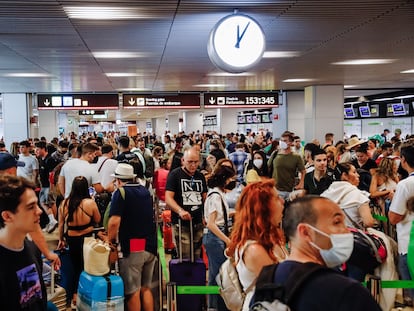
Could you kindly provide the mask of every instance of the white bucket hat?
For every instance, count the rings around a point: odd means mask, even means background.
[[[119,163],[116,168],[114,174],[111,174],[112,177],[123,179],[132,179],[138,175],[136,174],[134,174],[134,170],[132,165],[125,163]]]

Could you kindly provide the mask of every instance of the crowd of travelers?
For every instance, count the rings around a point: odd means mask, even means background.
[[[119,262],[119,272],[125,284],[126,309],[153,311],[155,298],[150,290],[157,252],[156,224],[160,210],[154,215],[154,205],[171,212],[173,244],[172,256],[201,258],[204,251],[208,259],[208,285],[217,285],[216,277],[227,258],[233,258],[240,282],[246,294],[241,310],[249,310],[254,301],[255,284],[263,266],[279,263],[273,282],[286,283],[290,274],[309,262],[328,268],[317,274],[302,288],[293,303],[292,310],[329,310],[333,304],[341,310],[384,310],[394,307],[396,291],[384,291],[380,306],[361,284],[368,274],[376,274],[385,279],[412,280],[408,254],[413,213],[414,191],[414,135],[403,138],[398,128],[392,137],[387,130],[364,141],[355,135],[337,140],[332,133],[326,133],[324,143],[317,140],[305,142],[293,132],[286,131],[276,138],[268,130],[257,133],[230,133],[223,135],[213,132],[171,133],[167,131],[161,136],[144,132],[133,137],[114,132],[61,135],[49,141],[44,137],[14,142],[8,147],[0,141],[0,260],[5,268],[0,269],[0,309],[18,310],[23,308],[18,281],[9,282],[11,276],[6,259],[16,260],[14,252],[23,252],[28,259],[16,262],[11,270],[18,274],[32,264],[38,269],[37,252],[41,252],[59,268],[59,258],[47,248],[44,236],[58,229],[58,250],[68,247],[75,274],[72,301],[76,303],[76,286],[83,268],[83,239],[103,228],[96,234],[111,245],[111,263]],[[370,271],[365,270],[350,260],[353,247],[352,229],[377,234],[385,243],[387,254],[379,268]],[[41,310],[45,303],[43,285],[31,294],[24,306],[31,310]],[[39,225],[24,225],[17,215],[19,210],[36,204],[33,194],[37,197],[38,206],[27,219],[36,218]],[[208,295],[207,310],[228,310],[220,295]],[[414,289],[404,289],[402,304],[413,307]],[[12,240],[9,235],[17,233],[20,238]],[[319,286],[327,289],[323,295],[318,291]],[[7,295],[18,300],[5,302]],[[36,280],[42,284],[40,274]]]

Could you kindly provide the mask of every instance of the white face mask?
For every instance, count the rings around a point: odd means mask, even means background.
[[[259,169],[261,169],[263,164],[263,160],[261,159],[254,159],[253,162],[254,166],[258,168]]]
[[[285,150],[288,148],[288,144],[284,141],[279,141],[279,145],[280,149]]]
[[[317,232],[331,239],[332,247],[329,249],[322,249],[314,243],[310,242],[312,246],[319,250],[321,256],[325,263],[327,267],[332,268],[338,266],[347,261],[350,257],[352,253],[354,245],[354,239],[352,233],[333,234],[328,234],[310,225],[307,225]]]

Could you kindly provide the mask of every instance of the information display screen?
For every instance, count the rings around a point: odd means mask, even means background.
[[[402,103],[396,103],[392,104],[392,111],[394,116],[398,116],[405,115],[407,114],[405,108],[404,104]]]
[[[345,118],[355,118],[355,113],[353,108],[351,107],[345,107],[344,110],[344,114]]]
[[[371,117],[370,109],[369,106],[360,106],[359,108],[360,116],[363,117]]]

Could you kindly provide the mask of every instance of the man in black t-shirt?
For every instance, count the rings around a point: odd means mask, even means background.
[[[310,172],[305,175],[304,184],[304,189],[306,192],[306,194],[319,195],[327,189],[333,181],[333,171],[328,168],[327,161],[327,155],[325,150],[318,148],[312,152],[311,156],[314,164],[314,170]]]
[[[170,172],[167,178],[166,191],[165,195],[167,205],[172,209],[172,221],[174,225],[174,230],[176,241],[178,242],[178,220],[180,217],[182,225],[181,228],[182,234],[181,238],[182,246],[182,252],[183,258],[190,258],[190,231],[189,233],[190,220],[192,220],[193,230],[193,240],[194,254],[195,258],[199,258],[201,253],[201,249],[203,230],[203,206],[207,191],[206,181],[203,174],[198,171],[200,155],[198,150],[193,147],[184,152],[182,162],[182,166],[175,169]],[[180,243],[176,243],[179,248]]]
[[[38,200],[32,183],[24,178],[8,175],[4,175],[0,177],[0,310],[16,310],[41,311],[46,310],[46,303],[47,299],[46,292],[42,277],[42,263],[39,252],[33,243],[26,239],[26,235],[37,231],[39,227],[40,215],[42,212],[37,204]]]

